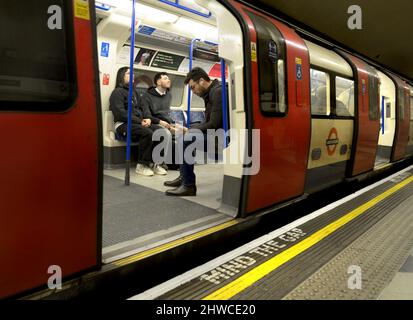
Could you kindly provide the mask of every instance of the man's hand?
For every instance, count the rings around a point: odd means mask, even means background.
[[[170,126],[170,129],[171,133],[176,134],[181,133],[186,134],[188,132],[188,128],[186,127],[181,126],[177,125],[173,126]]]
[[[142,126],[145,127],[149,127],[151,124],[151,119],[143,119],[142,122]]]
[[[161,120],[160,120],[159,124],[163,127],[167,129],[170,129],[171,127],[171,125],[165,121]]]

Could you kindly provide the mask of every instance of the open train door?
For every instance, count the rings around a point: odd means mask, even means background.
[[[97,268],[100,264],[101,254],[101,169],[100,165],[101,135],[96,76],[95,38],[93,34],[94,1],[84,0],[26,0],[26,1],[0,1],[0,78],[0,134],[3,138],[0,165],[2,172],[0,187],[0,298],[15,296],[31,289],[45,287],[48,283],[57,286],[61,277],[66,278]]]
[[[394,75],[389,74],[396,86],[396,129],[394,141],[391,156],[391,161],[394,162],[403,159],[406,155],[409,138],[410,118],[410,90],[406,83],[398,77]]]
[[[347,167],[347,177],[352,177],[364,173],[373,169],[375,164],[380,125],[380,107],[379,84],[379,78],[377,72],[365,62],[351,55],[338,50],[336,51],[347,60],[352,67],[358,90],[354,93],[355,99],[355,126],[353,143],[351,157]]]
[[[246,40],[247,63],[251,65],[250,72],[246,77],[251,79],[252,101],[246,108],[251,118],[251,128],[260,130],[260,169],[258,173],[244,177],[244,194],[241,212],[246,215],[256,211],[299,196],[303,194],[308,160],[308,154],[311,133],[309,79],[309,54],[305,43],[295,32],[278,21],[244,5],[231,1],[241,15],[247,28]]]

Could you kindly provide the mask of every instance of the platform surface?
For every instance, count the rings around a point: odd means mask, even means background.
[[[194,299],[217,300],[329,299],[407,299],[412,298],[413,288],[413,202],[413,166],[389,177],[277,230],[145,292],[130,299]]]

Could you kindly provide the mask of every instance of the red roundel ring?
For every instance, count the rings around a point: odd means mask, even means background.
[[[333,127],[330,131],[329,135],[326,141],[326,145],[328,154],[330,156],[332,156],[335,152],[339,143],[338,134],[337,130]]]

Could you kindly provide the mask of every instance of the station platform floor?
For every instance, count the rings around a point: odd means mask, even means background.
[[[202,265],[146,291],[129,298],[133,300],[159,299],[164,300],[266,300],[340,300],[413,299],[413,165],[387,178],[327,206]]]

